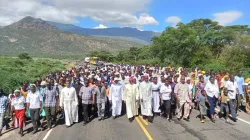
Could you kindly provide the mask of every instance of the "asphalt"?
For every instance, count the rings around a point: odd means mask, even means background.
[[[146,134],[147,133],[155,140],[221,140],[250,140],[250,134],[249,132],[250,128],[250,116],[244,112],[240,112],[238,117],[244,120],[242,121],[238,120],[237,122],[230,121],[227,124],[224,119],[217,118],[215,123],[211,122],[206,116],[206,120],[204,124],[200,122],[199,118],[195,118],[200,113],[195,110],[191,113],[190,122],[187,122],[183,120],[179,121],[175,118],[170,122],[163,118],[159,117],[154,118],[154,122],[152,123],[144,124],[142,120],[138,118],[143,126],[140,126],[138,122],[135,119],[131,124],[128,120],[125,115],[114,120],[110,118],[103,121],[99,121],[95,119],[85,126],[83,126],[81,122],[74,124],[71,128],[66,128],[63,123],[52,129],[51,132],[45,131],[41,131],[34,135],[25,131],[25,136],[21,138],[18,134],[17,135],[18,130],[13,130],[8,132],[4,132],[4,135],[0,139],[1,140],[84,140],[145,140],[149,139]],[[30,124],[25,127],[25,130],[32,131],[31,124]],[[143,131],[142,127],[144,127],[148,132]]]

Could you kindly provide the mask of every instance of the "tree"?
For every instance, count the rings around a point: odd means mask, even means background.
[[[31,60],[33,58],[31,57],[30,57],[28,53],[22,53],[18,55],[18,58],[21,59]]]

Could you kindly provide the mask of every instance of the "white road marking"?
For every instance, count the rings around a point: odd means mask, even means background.
[[[237,119],[248,124],[250,124],[250,122],[247,121],[238,117],[237,118]],[[216,108],[217,109],[215,109],[218,113],[220,110]],[[231,118],[231,115],[230,116]]]
[[[47,140],[47,139],[52,131],[54,129],[50,129],[52,130],[49,130],[43,139],[43,140]]]

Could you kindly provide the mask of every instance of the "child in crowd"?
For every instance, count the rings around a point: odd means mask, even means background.
[[[210,104],[209,103],[207,99],[206,92],[207,91],[203,90],[202,89],[201,94],[202,95],[198,96],[197,101],[199,106],[200,112],[200,119],[201,123],[205,123],[204,119],[204,115],[207,115],[207,110],[206,103]]]
[[[223,112],[224,114],[224,109],[226,113],[226,122],[228,122],[229,111],[228,102],[229,101],[228,92],[227,88],[224,88],[223,92],[220,97],[219,99],[220,103],[220,111],[219,116],[221,119]]]

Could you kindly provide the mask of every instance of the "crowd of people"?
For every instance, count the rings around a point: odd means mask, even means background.
[[[136,116],[141,115],[149,122],[153,123],[154,117],[159,116],[164,117],[169,121],[176,117],[178,121],[184,120],[189,122],[191,110],[196,109],[200,111],[200,122],[204,123],[204,116],[208,116],[214,124],[217,116],[215,109],[218,105],[220,108],[219,117],[224,117],[227,123],[229,120],[229,114],[231,114],[231,120],[237,122],[237,113],[242,110],[250,114],[250,103],[249,98],[250,78],[243,79],[241,70],[236,75],[222,70],[216,74],[213,70],[207,71],[200,70],[196,67],[189,72],[187,68],[178,68],[151,66],[111,65],[100,68],[90,68],[88,64],[82,67],[55,73],[48,74],[45,78],[37,80],[33,83],[26,81],[17,90],[10,92],[8,97],[3,94],[4,90],[0,90],[0,135],[5,124],[7,130],[9,126],[6,118],[13,120],[11,125],[20,130],[19,133],[23,137],[23,130],[27,118],[30,118],[33,126],[33,134],[37,133],[39,128],[45,129],[49,130],[57,125],[57,115],[64,116],[66,128],[68,128],[82,120],[84,126],[94,118],[98,118],[99,121],[103,121],[108,117],[115,119],[119,117],[123,114],[126,114],[129,122],[132,122]],[[244,104],[244,109],[240,109],[243,105],[242,100],[246,100],[246,104]]]

